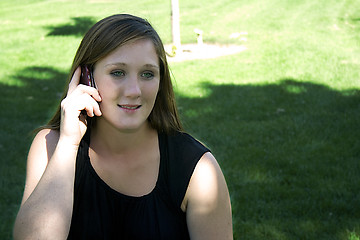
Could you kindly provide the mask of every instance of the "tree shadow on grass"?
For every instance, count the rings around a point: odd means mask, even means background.
[[[11,235],[13,223],[21,200],[24,185],[26,164],[26,157],[32,137],[31,131],[45,123],[53,113],[64,89],[64,85],[68,74],[54,68],[40,67],[30,67],[19,71],[18,74],[11,77],[15,82],[12,86],[0,82],[0,92],[1,98],[0,103],[1,111],[0,126],[1,124],[0,137],[0,166],[0,197],[0,220],[1,224],[0,229],[0,239],[12,239]]]
[[[9,151],[9,148],[14,150],[14,155],[18,146],[22,147],[24,144],[12,144],[15,142],[17,143],[22,142],[30,137],[33,130],[46,122],[53,113],[54,109],[62,95],[67,74],[54,68],[40,67],[30,67],[18,72],[20,73],[11,77],[17,82],[13,85],[0,84],[1,105],[2,113],[0,120],[1,130],[1,143],[0,152],[5,156],[9,155],[2,151]],[[25,146],[26,150],[29,147]],[[8,140],[13,139],[14,141]]]
[[[0,93],[2,97],[1,102],[1,106],[3,114],[0,121],[4,131],[10,134],[15,133],[22,135],[29,133],[22,132],[27,129],[30,131],[33,128],[45,123],[44,121],[51,115],[56,100],[59,100],[62,94],[67,76],[67,74],[54,68],[42,67],[30,67],[18,72],[20,73],[11,77],[17,82],[13,85],[8,85],[0,83]],[[17,130],[22,131],[20,134]]]
[[[360,117],[360,90],[351,90],[342,92],[333,90],[323,85],[291,79],[284,79],[276,84],[262,85],[215,85],[208,82],[202,86],[210,94],[200,98],[178,95],[178,102],[187,130],[210,147],[221,165],[229,186],[232,202],[235,239],[304,239],[347,239],[348,230],[360,234],[360,177],[359,173],[360,143],[360,129],[358,125]],[[0,234],[0,239],[10,239],[12,225],[21,197],[25,177],[26,155],[31,139],[27,134],[33,129],[46,122],[53,113],[63,91],[67,74],[54,68],[30,67],[20,72],[12,78],[21,83],[20,86],[0,84],[2,116],[0,119],[2,128],[0,137],[1,171],[2,180],[1,184],[0,221],[5,223]]]
[[[360,90],[352,90],[339,92],[322,85],[291,79],[283,79],[276,84],[262,85],[216,85],[209,83],[202,85],[210,95],[200,98],[178,97],[178,104],[187,129],[210,147],[220,163],[227,179],[232,199],[235,239],[348,239],[348,231],[355,231],[360,235],[360,188],[359,184],[360,178],[360,130],[359,126],[360,112]]]
[[[71,35],[78,36],[82,36],[86,33],[88,29],[96,23],[96,19],[92,17],[74,17],[72,18],[71,19],[71,23],[61,25],[57,26],[48,26],[47,28],[50,32],[46,35],[49,36],[67,36]]]
[[[42,67],[30,67],[18,72],[20,73],[11,77],[21,84],[11,85],[7,85],[1,84],[0,93],[3,97],[1,103],[8,112],[4,116],[19,118],[24,118],[18,120],[35,123],[46,115],[47,116],[48,112],[43,113],[54,105],[54,101],[59,98],[63,91],[65,82],[67,77],[67,74],[54,68]]]

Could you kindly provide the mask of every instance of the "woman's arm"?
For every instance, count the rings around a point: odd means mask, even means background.
[[[61,102],[61,118],[60,131],[50,130],[43,130],[38,133],[34,139],[28,155],[26,183],[22,203],[14,225],[14,239],[66,239],[69,231],[72,216],[75,168],[77,153],[80,142],[87,128],[84,119],[86,117],[79,115],[84,108],[89,116],[95,115],[100,116],[101,114],[99,107],[96,101],[101,101],[100,97],[96,89],[82,85],[78,85],[80,74],[80,67],[74,75],[72,80],[69,85],[69,89],[67,97]]]
[[[191,178],[187,192],[183,203],[183,209],[186,209],[187,222],[191,240],[195,240],[203,239],[210,240],[227,240],[233,239],[231,206],[229,194],[225,179],[221,170],[214,156],[210,153],[207,153],[202,156],[197,165]]]
[[[59,134],[53,130],[43,130],[38,133],[33,142],[29,152],[28,159],[26,183],[22,203],[14,225],[14,239],[66,239],[69,229],[71,220],[73,200],[73,190],[75,166],[75,162],[77,151],[76,147],[70,146],[64,141],[59,141]]]

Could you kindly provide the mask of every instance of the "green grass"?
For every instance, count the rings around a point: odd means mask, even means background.
[[[360,127],[360,5],[358,1],[293,0],[249,1],[237,0],[198,1],[180,0],[182,43],[191,43],[196,41],[193,28],[204,29],[204,42],[245,45],[247,50],[239,54],[216,59],[171,63],[180,111],[187,129],[210,147],[220,163],[228,183],[232,202],[234,235],[236,239],[332,239],[355,240],[360,238]],[[9,1],[0,1],[0,92],[1,98],[0,161],[0,239],[11,239],[11,230],[23,190],[27,153],[31,139],[30,131],[45,122],[51,115],[62,91],[67,73],[83,33],[92,23],[110,14],[121,12],[127,12],[148,18],[159,32],[165,43],[171,42],[170,25],[170,1],[151,0],[121,1]],[[236,38],[230,38],[231,33],[246,32],[246,41]]]

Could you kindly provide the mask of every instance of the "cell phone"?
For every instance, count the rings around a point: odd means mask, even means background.
[[[92,87],[96,88],[95,82],[93,76],[92,69],[90,68],[86,65],[82,65],[81,67],[81,71],[80,82],[78,83],[83,84]],[[82,110],[81,113],[82,114],[86,117],[89,122],[91,118],[88,117],[86,111],[84,110]]]
[[[80,84],[82,84],[96,88],[95,82],[93,76],[92,69],[90,69],[87,65],[83,65],[82,67],[81,65],[81,71]]]

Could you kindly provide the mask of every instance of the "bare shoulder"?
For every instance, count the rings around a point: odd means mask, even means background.
[[[226,182],[220,166],[214,156],[208,152],[203,155],[196,166],[190,181],[184,201],[186,208],[186,213],[188,226],[191,239],[232,239],[232,219],[230,198]]]
[[[34,141],[40,140],[40,141],[44,140],[52,142],[56,144],[58,140],[60,135],[59,131],[50,129],[41,129],[36,135],[34,139]]]
[[[48,161],[51,157],[56,147],[57,143],[59,139],[59,132],[55,130],[47,129],[43,129],[38,132],[35,137],[32,143],[29,151],[28,160],[33,161],[43,161],[48,162]],[[43,156],[45,158],[39,158],[39,156]]]
[[[55,130],[47,129],[43,129],[38,132],[34,138],[29,151],[27,159],[27,164],[26,179],[23,199],[22,202],[23,204],[30,195],[36,186],[43,174],[46,168],[49,161],[55,150],[59,137],[59,132]]]
[[[218,200],[219,191],[223,192],[228,194],[226,182],[221,169],[217,161],[213,155],[209,151],[203,155],[199,161],[196,166],[193,174],[191,178],[187,192],[187,197],[188,203],[199,201],[203,203],[207,202],[207,205],[213,203],[215,204]]]

